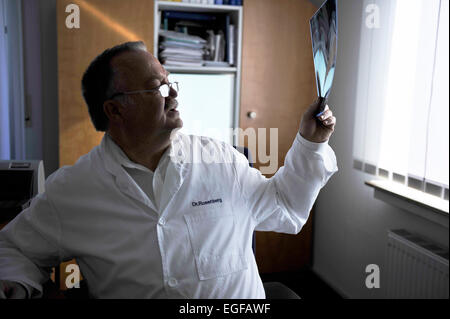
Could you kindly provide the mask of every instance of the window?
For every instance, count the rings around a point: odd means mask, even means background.
[[[354,167],[369,173],[385,177],[431,194],[448,199],[449,171],[449,24],[449,0],[374,0],[366,2],[364,8],[371,4],[375,4],[379,14],[379,26],[369,26],[363,18],[362,24],[357,95],[354,134]]]
[[[24,96],[22,38],[21,1],[9,0],[0,0],[0,126],[0,159],[15,159],[20,160],[25,159]]]
[[[0,159],[10,159],[10,148],[9,125],[9,113],[8,90],[8,81],[7,48],[7,42],[5,30],[6,23],[5,18],[6,13],[4,0],[0,0]]]

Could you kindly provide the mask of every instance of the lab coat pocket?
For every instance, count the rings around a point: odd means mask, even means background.
[[[197,270],[200,280],[205,280],[223,276],[246,269],[247,265],[243,250],[237,243],[235,234],[236,230],[236,225],[234,215],[230,212],[225,211],[221,209],[206,210],[184,215],[188,230],[192,248],[194,253]]]

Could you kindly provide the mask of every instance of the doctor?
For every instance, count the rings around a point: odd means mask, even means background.
[[[245,157],[227,144],[210,139],[183,135],[175,132],[183,125],[177,109],[177,84],[168,82],[166,71],[154,56],[148,52],[141,41],[120,45],[105,51],[90,64],[82,79],[83,94],[95,129],[106,132],[101,144],[79,159],[75,165],[62,167],[47,179],[45,193],[36,197],[29,208],[21,213],[0,232],[0,298],[32,298],[42,296],[42,284],[49,279],[49,268],[75,258],[86,281],[90,295],[95,298],[264,298],[265,294],[251,246],[253,231],[258,230],[297,234],[305,223],[319,191],[337,169],[335,155],[327,143],[337,121],[328,109],[318,122],[314,115],[318,105],[314,104],[304,113],[296,139],[286,157],[284,166],[269,180],[257,170],[249,167]],[[192,161],[189,154],[200,153],[214,150],[216,160],[208,163]]]

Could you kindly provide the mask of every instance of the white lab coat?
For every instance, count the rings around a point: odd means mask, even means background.
[[[273,178],[267,179],[257,170],[249,167],[245,157],[227,144],[210,139],[178,134],[171,147],[171,160],[167,167],[157,209],[147,196],[107,150],[105,140],[73,165],[61,168],[46,180],[46,192],[33,200],[31,206],[20,214],[0,232],[0,279],[16,281],[33,288],[35,294],[40,295],[43,283],[48,279],[47,268],[76,257],[91,296],[101,298],[264,298],[265,294],[251,246],[254,230],[274,231],[294,234],[299,232],[306,221],[319,191],[337,169],[335,155],[327,143],[317,144],[306,141],[298,134],[286,157],[284,167],[280,168]],[[215,149],[224,163],[192,163],[192,154],[207,150]]]

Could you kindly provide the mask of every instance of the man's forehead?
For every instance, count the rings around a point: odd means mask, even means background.
[[[145,81],[152,80],[160,80],[168,75],[168,73],[155,57],[147,51],[140,50],[138,51],[131,51],[121,54],[114,58],[111,62],[116,74],[119,73],[120,77],[124,77],[128,80],[134,79],[135,80]]]

